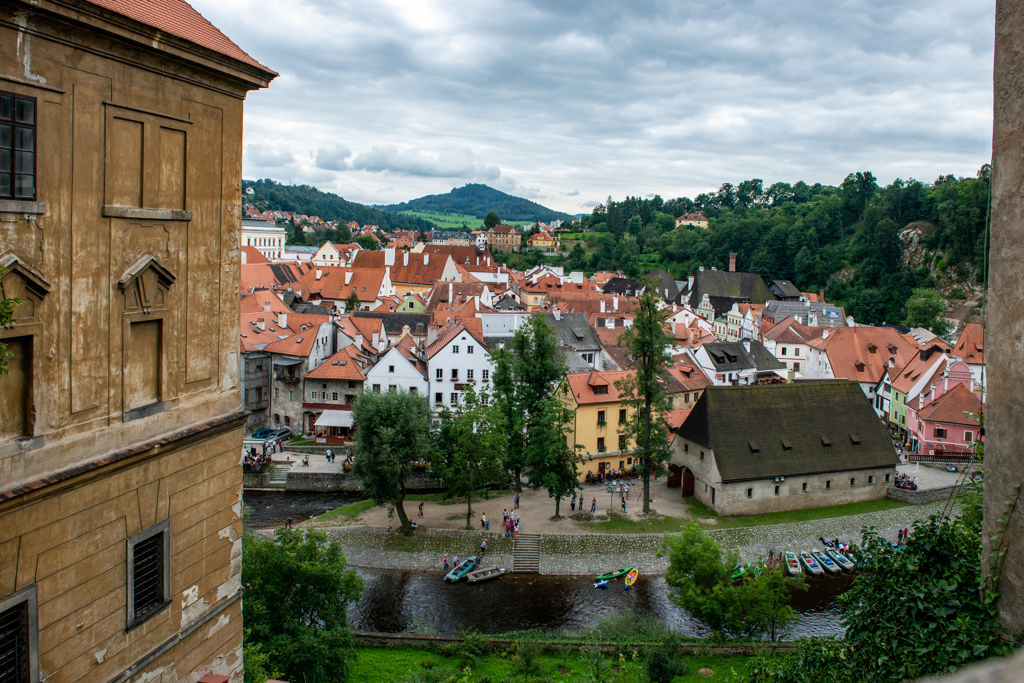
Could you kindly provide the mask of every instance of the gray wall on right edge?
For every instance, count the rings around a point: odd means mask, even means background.
[[[1014,491],[1014,485],[1024,480],[1024,0],[998,0],[996,10],[992,211],[987,319],[986,361],[989,369],[986,408],[985,554],[987,567],[992,566],[988,556],[994,546],[991,537],[999,531],[998,519],[1008,510],[1005,503]],[[1024,630],[1024,500],[1010,517],[1006,531],[1009,547],[1004,559],[999,589],[999,621],[1014,632]]]

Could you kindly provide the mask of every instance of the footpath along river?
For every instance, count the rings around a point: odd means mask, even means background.
[[[654,615],[688,635],[707,635],[706,629],[697,619],[673,604],[663,576],[642,576],[628,593],[618,583],[605,590],[594,589],[590,577],[510,574],[488,583],[448,585],[441,580],[441,572],[356,567],[367,584],[361,601],[349,609],[353,627],[360,630],[393,633],[408,632],[454,634],[459,626],[477,629],[484,633],[499,633],[516,630],[537,629],[552,632],[585,630],[601,617],[622,610]],[[245,492],[245,501],[251,512],[247,521],[253,528],[266,529],[278,526],[290,518],[295,522],[360,499],[358,494],[340,493]],[[853,575],[808,579],[809,590],[795,593],[790,602],[799,615],[792,637],[842,635],[835,598],[852,584]]]

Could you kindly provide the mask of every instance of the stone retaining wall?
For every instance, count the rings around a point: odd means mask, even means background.
[[[264,473],[243,473],[243,489],[255,489],[268,488],[270,476],[269,471]]]
[[[288,491],[317,492],[340,491],[361,491],[360,483],[354,475],[344,472],[327,472],[312,468],[305,468],[300,465],[291,467],[288,472],[286,482],[282,485],[270,485],[270,474],[258,475],[243,474],[243,489],[265,488],[277,488]],[[417,472],[410,477],[407,484],[407,491],[436,491],[445,489],[443,482],[427,473]]]
[[[887,491],[887,498],[916,505],[940,501],[945,501],[955,496],[960,492],[961,486],[952,486],[935,489],[923,490],[915,491],[891,487]]]
[[[420,530],[410,539],[402,538],[384,528],[360,526],[356,527],[329,527],[325,529],[329,537],[340,542],[351,565],[374,568],[421,570],[438,570],[443,553],[465,557],[477,553],[481,539],[488,538],[488,564],[511,568],[515,542],[504,538],[502,533],[443,529]],[[709,530],[710,535],[723,547],[737,550],[742,561],[752,561],[773,551],[810,549],[819,546],[818,536],[837,537],[857,543],[862,540],[861,529],[873,527],[883,536],[895,542],[898,529],[911,527],[914,521],[942,511],[946,501],[931,503],[879,512],[795,523],[741,528]],[[665,539],[665,534],[543,534],[540,538],[540,573],[547,575],[596,575],[619,567],[638,566],[645,575],[665,574],[668,558],[656,556]]]

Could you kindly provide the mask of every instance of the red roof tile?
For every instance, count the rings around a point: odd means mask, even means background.
[[[963,359],[966,362],[970,364],[985,364],[984,329],[980,324],[973,323],[966,325],[953,351],[953,355]]]
[[[979,425],[977,416],[981,408],[981,400],[963,384],[957,384],[952,389],[930,403],[919,411],[918,415],[920,419],[926,421],[968,425]]]
[[[119,14],[156,29],[178,37],[237,60],[264,70],[276,76],[277,74],[258,62],[239,47],[189,4],[183,0],[88,0],[93,4]]]

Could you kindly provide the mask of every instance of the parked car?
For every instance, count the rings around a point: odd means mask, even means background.
[[[250,438],[255,439],[261,439],[266,440],[274,430],[269,428],[263,428],[253,433]]]
[[[291,430],[287,428],[280,428],[271,431],[264,439],[273,441],[280,440],[284,441],[292,438]]]

